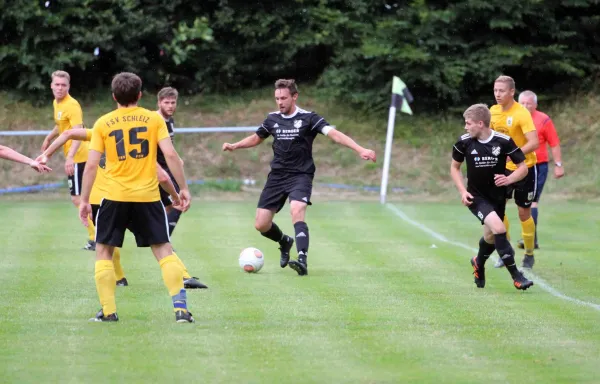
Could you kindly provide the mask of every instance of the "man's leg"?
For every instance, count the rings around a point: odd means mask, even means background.
[[[115,300],[116,282],[115,270],[112,258],[114,247],[112,246],[98,243],[96,249],[95,278],[97,291],[102,309],[102,317],[107,318],[111,317],[111,315],[116,315],[116,298]]]
[[[82,185],[83,173],[85,166],[85,162],[81,163],[74,163],[74,174],[68,177],[68,182],[71,195],[71,200],[77,209],[79,208],[81,189]],[[93,221],[88,217],[88,225],[86,228],[88,232],[88,240],[87,244],[82,248],[85,250],[95,251],[95,226]]]
[[[261,234],[263,236],[279,244],[280,246],[280,264],[281,268],[285,268],[288,264],[289,260],[289,252],[294,242],[292,238],[284,234],[273,220],[275,213],[275,211],[263,208],[256,208],[255,227]]]
[[[309,230],[305,220],[307,204],[302,201],[292,200],[290,204],[292,220],[294,226],[297,250],[298,254],[298,261],[291,260],[289,264],[291,268],[295,270],[300,275],[307,275],[307,260],[309,245]]]

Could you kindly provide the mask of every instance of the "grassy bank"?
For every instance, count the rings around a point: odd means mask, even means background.
[[[403,194],[445,195],[454,191],[448,176],[450,149],[453,142],[462,132],[462,121],[459,113],[442,118],[399,115],[397,121],[389,186],[403,189]],[[331,100],[319,99],[317,88],[304,88],[299,103],[304,108],[314,110],[326,117],[330,124],[349,134],[363,145],[373,148],[379,155],[377,164],[362,162],[353,152],[332,143],[326,138],[320,136],[315,142],[314,152],[317,165],[317,181],[365,185],[378,185],[381,177],[387,115],[375,116],[363,116]],[[567,175],[562,181],[550,180],[546,191],[570,197],[587,198],[599,196],[600,177],[593,169],[600,136],[600,95],[583,95],[562,103],[539,107],[552,116],[561,136],[564,162]],[[177,136],[176,145],[186,163],[186,172],[190,179],[255,179],[260,183],[267,175],[272,154],[269,142],[255,148],[234,153],[221,153],[222,142],[238,140],[247,134],[187,134]],[[268,112],[275,108],[269,89],[228,96],[217,95],[181,97],[176,117],[177,127],[238,126],[258,126]],[[25,103],[12,101],[9,95],[3,94],[0,98],[0,130],[30,130],[49,129],[53,126],[51,102],[47,107],[37,108]],[[41,177],[7,161],[0,163],[1,187],[30,185],[63,179],[62,156],[57,156],[52,163],[56,173]],[[96,95],[96,100],[82,100],[85,124],[90,127],[96,118],[114,108],[108,95]],[[38,152],[43,136],[22,138],[4,137],[2,142],[34,157]],[[146,94],[141,105],[154,109],[154,97]]]

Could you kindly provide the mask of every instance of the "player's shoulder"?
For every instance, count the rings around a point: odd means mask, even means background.
[[[459,137],[455,144],[455,145],[464,146],[468,146],[472,141],[472,140],[471,136],[467,133],[460,135]]]
[[[493,130],[492,133],[495,139],[501,142],[509,142],[511,141],[511,137],[502,133]]]
[[[544,121],[551,120],[550,116],[547,114],[538,110],[536,110],[535,113],[538,117],[539,115],[540,120]]]
[[[490,112],[493,114],[501,113],[502,112],[502,108],[501,105],[497,104],[490,106]]]
[[[531,114],[527,108],[521,104],[517,102],[515,102],[515,109],[514,114],[522,118],[526,118],[531,119]]]
[[[66,99],[66,104],[69,106],[79,108],[81,108],[80,104],[77,99],[76,99],[70,95],[69,96],[67,100]]]

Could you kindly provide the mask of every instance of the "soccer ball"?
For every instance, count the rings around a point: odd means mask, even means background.
[[[253,247],[249,247],[244,249],[241,253],[239,257],[239,264],[242,269],[246,272],[251,273],[255,273],[259,271],[263,267],[264,263],[264,257],[263,253],[259,250]]]

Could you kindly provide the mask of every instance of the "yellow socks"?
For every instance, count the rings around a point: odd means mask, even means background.
[[[162,276],[165,284],[173,301],[174,307],[174,311],[187,311],[186,300],[186,292],[183,286],[183,270],[180,264],[181,262],[176,255],[172,254],[160,260],[159,263],[162,272]]]
[[[120,248],[115,247],[113,253],[113,262],[116,281],[118,281],[124,278],[125,278],[125,276],[121,263]]]
[[[90,241],[95,241],[95,228],[94,223],[88,216],[88,225],[87,229]]]
[[[113,263],[111,260],[97,260],[95,264],[95,278],[97,291],[104,315],[107,316],[116,312],[116,303],[115,299],[116,283],[115,273]]]
[[[183,271],[183,278],[186,279],[190,279],[191,277],[191,276],[187,270],[187,269],[183,263],[178,257],[174,251],[172,255],[173,256],[174,256],[179,264]]]
[[[525,254],[531,256],[534,254],[535,230],[535,223],[532,217],[531,217],[525,221],[521,221],[523,242],[524,242]]]
[[[506,215],[505,215],[503,220],[504,226],[505,224],[507,240],[510,241],[510,233],[509,228],[510,230],[510,224],[508,219]]]

